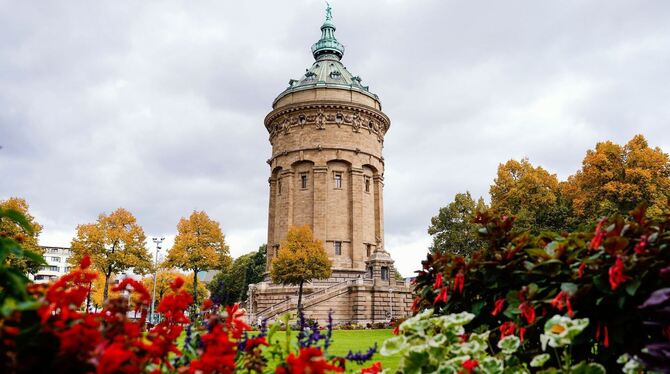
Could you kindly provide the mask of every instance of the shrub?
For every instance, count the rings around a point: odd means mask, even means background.
[[[414,311],[429,308],[438,316],[467,311],[473,315],[471,325],[474,332],[491,331],[489,342],[494,346],[507,335],[518,336],[523,347],[516,354],[522,362],[529,362],[536,356],[543,353],[540,339],[547,321],[558,313],[581,319],[587,318],[590,322],[571,344],[575,361],[596,361],[609,368],[620,367],[616,360],[625,353],[639,356],[643,348],[653,341],[667,342],[668,321],[659,322],[662,328],[645,329],[645,315],[639,308],[654,291],[670,286],[670,215],[656,221],[645,218],[645,208],[640,206],[626,217],[616,215],[599,220],[593,232],[551,233],[532,235],[526,232],[516,233],[512,231],[514,218],[510,217],[496,217],[489,213],[481,213],[476,220],[483,226],[480,232],[489,245],[486,250],[473,254],[469,259],[446,253],[429,254],[415,280],[416,298],[413,305]],[[559,366],[554,357],[549,364]]]

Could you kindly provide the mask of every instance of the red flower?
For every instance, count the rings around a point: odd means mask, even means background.
[[[607,220],[606,218],[602,218],[598,223],[596,227],[594,236],[591,241],[590,244],[589,248],[594,250],[599,248],[602,242],[603,237],[602,226]]]
[[[579,267],[578,270],[578,278],[582,279],[581,278],[583,277],[583,273],[585,269],[586,265],[586,263],[584,262],[582,262]]]
[[[371,367],[367,368],[362,368],[361,370],[361,374],[376,374],[381,373],[382,369],[382,367],[381,362],[375,362]]]
[[[648,244],[646,235],[642,235],[639,242],[635,245],[634,249],[635,253],[639,254],[643,254],[647,245]]]
[[[443,274],[441,272],[437,274],[433,287],[433,289],[437,289],[442,287],[443,278]]]
[[[494,309],[491,313],[491,315],[495,316],[499,314],[503,309],[505,301],[505,299],[503,298],[499,298],[501,299],[496,300]]]
[[[420,297],[416,297],[413,301],[411,306],[411,310],[414,312],[417,312],[418,310],[422,299]]]
[[[566,304],[569,317],[572,318],[574,317],[573,309],[572,308],[570,299],[567,293],[565,295],[565,302]]]
[[[454,278],[453,289],[455,291],[457,290],[462,294],[464,286],[464,274],[460,271],[459,271]]]
[[[175,292],[180,289],[183,285],[184,284],[184,280],[180,277],[176,277],[170,284],[171,289]]]
[[[210,299],[206,299],[203,301],[202,308],[204,310],[206,310],[212,308],[213,304],[213,301]]]
[[[524,341],[525,333],[526,329],[525,327],[520,327],[519,330],[519,335],[520,341],[523,345]]]
[[[501,335],[501,339],[509,335],[513,335],[515,330],[515,324],[511,321],[507,321],[502,324],[499,328]]]
[[[560,311],[563,309],[563,303],[564,295],[566,295],[565,291],[560,291],[550,303],[552,306]]]
[[[472,373],[473,371],[479,364],[478,360],[469,359],[465,361],[464,361],[462,365],[464,369],[465,369],[469,372],[467,373]]]
[[[534,322],[536,318],[536,313],[534,308],[526,302],[520,304],[518,308],[521,312],[522,316],[526,319],[527,323],[530,324],[534,323]]]
[[[437,297],[435,299],[433,303],[434,305],[441,301],[445,303],[447,302],[448,296],[447,288],[446,287],[442,287],[444,288],[441,288],[439,293]]]
[[[343,368],[333,365],[326,360],[320,348],[316,347],[308,347],[304,348],[301,348],[298,357],[294,353],[290,353],[286,360],[286,367],[282,368],[282,371],[278,366],[276,373],[285,373],[283,372],[294,373],[325,374],[327,371],[344,372]]]
[[[91,264],[91,261],[90,256],[86,255],[87,256],[84,256],[80,262],[80,269],[84,270],[88,268]]]
[[[603,335],[603,346],[606,348],[610,347],[609,346],[609,339],[608,328],[606,325],[602,325],[599,321],[596,331],[596,340],[599,341],[601,336],[601,329],[602,327]]]
[[[632,279],[628,276],[624,275],[623,270],[624,272],[624,266],[621,257],[617,257],[614,265],[610,267],[609,272],[608,270],[609,276],[609,282],[612,290],[617,290],[618,286],[630,279]]]

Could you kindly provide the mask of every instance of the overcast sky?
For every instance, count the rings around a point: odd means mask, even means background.
[[[207,211],[222,227],[234,257],[256,249],[266,239],[270,145],[263,121],[275,97],[286,87],[289,78],[299,78],[314,61],[308,48],[319,38],[325,3],[317,0],[267,1],[0,1],[0,200],[16,195],[28,200],[31,212],[44,227],[40,244],[68,246],[77,224],[93,222],[99,213],[125,207],[135,214],[148,236],[166,236],[169,248],[178,220],[195,209]],[[430,239],[426,231],[431,217],[458,192],[487,196],[499,162],[525,157],[564,178],[578,170],[586,150],[607,139],[623,144],[638,132],[644,134],[652,144],[670,152],[670,1],[507,1],[333,0],[332,5],[337,37],[347,48],[342,62],[379,96],[392,124],[384,142],[386,245],[404,276],[419,268]]]

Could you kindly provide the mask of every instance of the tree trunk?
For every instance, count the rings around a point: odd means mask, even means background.
[[[109,284],[109,280],[111,276],[111,269],[107,269],[109,270],[105,273],[105,281],[103,291],[103,305],[106,300],[107,302],[108,296]]]
[[[302,299],[303,287],[304,281],[301,281],[299,284],[298,304],[297,307],[298,313],[301,313],[302,311]]]
[[[198,305],[197,290],[197,269],[194,269],[194,273],[193,292],[193,298],[194,306],[196,309]]]

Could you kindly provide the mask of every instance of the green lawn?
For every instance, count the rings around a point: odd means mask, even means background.
[[[377,342],[379,351],[383,342],[387,339],[393,336],[391,329],[378,329],[376,330],[333,330],[333,342],[328,351],[330,355],[345,356],[351,350],[354,352],[365,352]],[[352,364],[347,366],[347,370],[354,369],[358,369],[369,366],[376,361],[380,361],[383,368],[389,368],[394,369],[397,367],[400,357],[396,356],[386,357],[376,353],[370,361],[363,365]],[[273,340],[285,341],[285,332],[277,332]],[[292,335],[295,340],[295,331]]]

